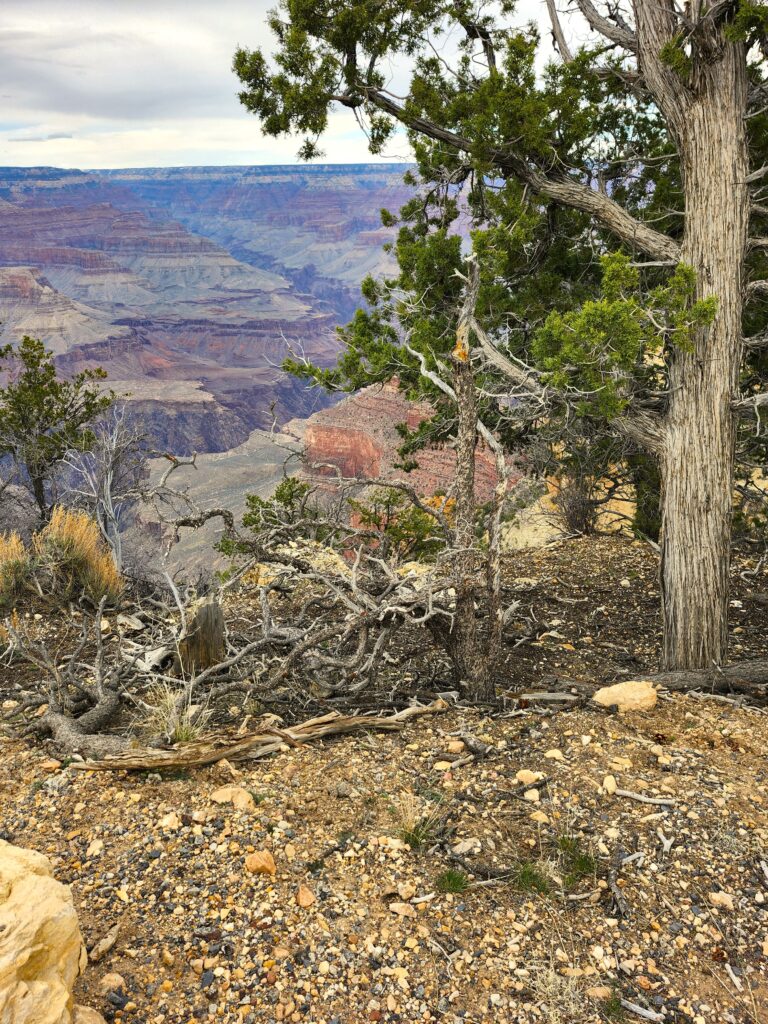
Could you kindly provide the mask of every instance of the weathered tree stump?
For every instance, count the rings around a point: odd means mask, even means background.
[[[225,631],[225,621],[220,603],[212,594],[195,602],[190,611],[187,633],[179,642],[178,657],[178,666],[183,674],[188,677],[193,675],[223,661],[226,654]]]

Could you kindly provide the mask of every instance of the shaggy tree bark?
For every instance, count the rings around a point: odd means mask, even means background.
[[[678,30],[672,6],[645,0],[635,0],[640,67],[668,121],[680,154],[686,213],[681,259],[696,269],[698,298],[715,296],[718,304],[713,324],[698,331],[691,351],[676,351],[669,366],[669,402],[659,454],[662,480],[661,586],[664,627],[663,666],[669,669],[701,669],[725,663],[727,654],[731,522],[734,487],[735,412],[732,403],[737,387],[742,351],[742,309],[749,215],[749,160],[746,135],[747,81],[745,46],[715,38],[702,39],[698,45],[712,54],[709,61],[701,53],[687,86],[660,58],[661,48]]]

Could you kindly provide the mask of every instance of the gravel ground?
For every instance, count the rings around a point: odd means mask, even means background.
[[[60,880],[71,883],[89,949],[120,923],[117,941],[78,981],[77,1001],[98,1007],[107,1019],[142,1024],[202,1021],[325,1024],[368,1022],[540,1022],[563,1024],[645,1019],[702,1024],[768,1021],[768,799],[765,786],[768,716],[706,699],[662,695],[655,710],[623,716],[586,708],[544,716],[531,708],[503,718],[458,709],[412,723],[403,733],[357,736],[284,752],[260,764],[227,765],[170,777],[78,772],[19,742],[6,742],[0,752],[0,827],[4,838],[50,855]],[[487,757],[464,763],[463,737],[491,745]],[[669,803],[643,803],[623,792]]]

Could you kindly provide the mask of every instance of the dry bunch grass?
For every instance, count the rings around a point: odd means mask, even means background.
[[[50,521],[33,538],[33,549],[36,565],[50,575],[57,595],[65,599],[72,596],[80,589],[94,604],[105,598],[110,602],[117,601],[123,589],[123,581],[93,519],[84,513],[57,506],[53,511]]]
[[[175,688],[167,682],[159,681],[154,684],[146,698],[146,709],[140,721],[142,731],[151,736],[160,736],[172,743],[188,742],[200,738],[212,714],[206,702],[200,705],[192,704],[190,695],[183,687]]]
[[[30,557],[19,534],[15,532],[0,535],[0,605],[12,602],[21,591],[30,574],[31,568]]]

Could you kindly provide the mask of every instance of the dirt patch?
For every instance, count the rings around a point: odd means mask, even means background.
[[[45,770],[43,755],[14,743],[5,747],[0,764],[4,835],[52,857],[59,879],[71,883],[89,947],[121,919],[118,943],[78,984],[78,1000],[98,1006],[108,1019],[153,1023],[203,1020],[356,1024],[361,1021],[590,1022],[618,1018],[622,998],[672,1021],[739,1022],[768,1020],[768,878],[762,864],[768,855],[768,794],[765,787],[768,719],[757,711],[726,709],[711,701],[662,696],[655,711],[623,717],[582,709],[546,717],[531,710],[507,719],[454,711],[411,726],[404,734],[346,738],[321,747],[287,751],[262,764],[212,768],[174,779]],[[212,791],[230,782],[250,790],[256,808],[242,811],[210,801]],[[454,769],[446,766],[467,734],[491,745],[489,757]],[[276,875],[250,874],[244,864],[249,854],[263,849],[273,854]],[[124,976],[126,991],[102,993],[98,980],[110,971]],[[668,804],[645,803],[611,792],[610,776],[621,790]],[[296,902],[301,885],[314,897],[306,907]]]

